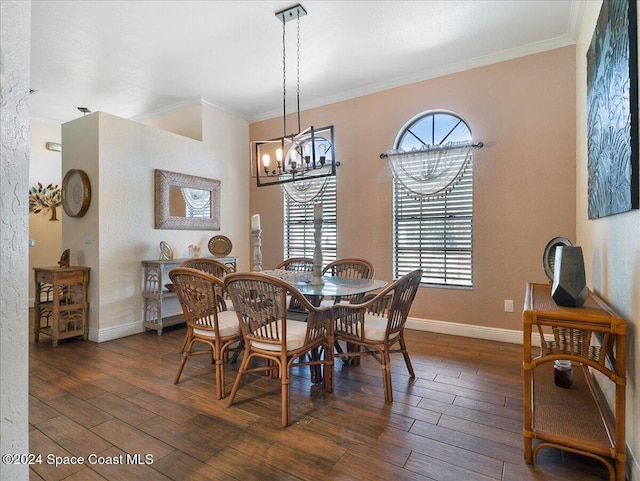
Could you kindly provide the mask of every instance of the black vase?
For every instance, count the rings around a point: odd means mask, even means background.
[[[555,251],[554,272],[554,276],[551,295],[556,304],[560,306],[573,307],[580,307],[585,303],[587,296],[587,291],[583,256],[581,247],[577,246],[558,246]]]

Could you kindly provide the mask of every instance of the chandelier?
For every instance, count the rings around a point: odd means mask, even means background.
[[[310,202],[322,191],[328,177],[336,175],[336,165],[334,143],[334,126],[318,128],[310,127],[301,131],[300,112],[300,18],[308,14],[303,6],[299,4],[274,14],[282,23],[283,105],[283,136],[265,141],[252,141],[252,176],[256,177],[258,187],[270,185],[282,185],[283,190],[297,202]],[[286,23],[292,20],[297,20],[297,53],[296,84],[297,112],[297,132],[289,135],[287,131],[286,86]]]

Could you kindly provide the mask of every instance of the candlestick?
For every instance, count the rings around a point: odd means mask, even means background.
[[[318,203],[314,205],[314,241],[315,245],[314,249],[313,262],[314,268],[312,281],[310,281],[310,285],[323,285],[324,281],[322,279],[322,266],[323,260],[321,243],[322,235],[322,203]]]
[[[261,241],[261,229],[252,230],[251,235],[252,236],[253,254],[252,261],[253,259],[253,267],[251,271],[258,272],[262,271],[262,264]]]
[[[252,231],[261,230],[260,214],[256,214],[251,216],[251,229]]]
[[[255,214],[251,216],[251,231],[253,250],[253,266],[252,271],[257,272],[262,271],[262,264],[261,241],[261,229],[260,214]]]

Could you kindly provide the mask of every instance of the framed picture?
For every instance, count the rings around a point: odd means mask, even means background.
[[[221,195],[220,188],[221,182],[218,180],[162,170],[156,168],[154,172],[155,180],[155,229],[193,230],[220,230],[220,203]]]
[[[639,185],[640,179],[638,155],[638,76],[637,53],[637,23],[636,0],[611,0],[603,2],[596,26],[587,55],[587,91],[588,113],[587,125],[588,159],[588,218],[595,219],[620,213],[639,208]]]

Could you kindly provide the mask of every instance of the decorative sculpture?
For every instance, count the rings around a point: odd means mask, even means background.
[[[585,303],[588,293],[586,285],[584,263],[581,246],[558,246],[555,251],[554,274],[552,289],[552,297],[557,305],[569,307],[580,307]]]
[[[70,264],[70,249],[65,249],[67,250],[64,250],[58,263],[59,267],[62,268],[68,268]]]

